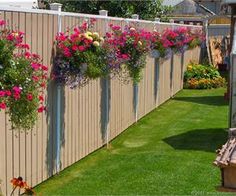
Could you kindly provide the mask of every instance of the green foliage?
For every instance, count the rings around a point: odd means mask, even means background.
[[[104,51],[100,48],[95,48],[96,52],[89,50],[85,52],[82,53],[82,59],[85,59],[82,61],[87,63],[87,69],[85,74],[88,78],[95,79],[99,77],[103,77],[107,75],[106,66],[104,58]]]
[[[63,11],[74,12],[86,13],[93,14],[98,14],[98,11],[103,9],[108,10],[110,16],[125,17],[131,17],[132,14],[139,14],[141,19],[153,19],[156,17],[166,19],[166,15],[172,11],[172,8],[169,6],[163,6],[162,4],[162,0],[155,0],[137,1],[111,0],[103,1],[99,0],[81,1],[74,1],[54,0],[45,1],[48,3],[55,2],[59,3],[58,2],[63,4]]]

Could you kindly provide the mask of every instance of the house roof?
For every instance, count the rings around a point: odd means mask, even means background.
[[[184,0],[164,0],[162,4],[162,5],[171,6],[175,6],[183,1]]]
[[[164,0],[163,3],[163,5],[167,5],[170,6],[175,7],[175,8],[172,14],[175,16],[181,15],[179,16],[188,15],[197,16],[202,15],[200,16],[210,15],[214,15],[216,14],[204,6],[198,3],[197,3],[193,0]]]

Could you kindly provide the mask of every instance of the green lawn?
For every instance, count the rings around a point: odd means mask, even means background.
[[[112,142],[110,149],[103,148],[99,150],[62,172],[57,176],[36,187],[35,191],[41,195],[128,195],[132,194],[147,195],[163,195],[167,194],[178,195],[188,195],[193,194],[204,195],[208,194],[213,195],[222,195],[227,193],[217,192],[217,188],[220,184],[220,170],[211,164],[215,158],[215,150],[223,144],[227,138],[227,134],[225,130],[227,127],[228,105],[223,99],[224,88],[216,90],[183,90],[173,99],[167,102],[132,126]]]

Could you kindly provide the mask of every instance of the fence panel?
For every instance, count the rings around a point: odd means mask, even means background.
[[[71,90],[69,87],[64,87],[62,91],[61,118],[62,122],[61,139],[60,143],[61,147],[60,157],[61,161],[61,171],[69,166],[101,147],[106,143],[106,126],[109,133],[109,142],[113,139],[136,121],[135,110],[135,99],[138,99],[137,112],[139,120],[156,107],[155,88],[155,63],[153,58],[147,57],[146,67],[143,71],[143,77],[138,86],[138,91],[137,98],[134,92],[134,86],[132,80],[127,84],[119,78],[115,77],[110,80],[100,79],[91,81],[86,85],[80,88]],[[8,117],[4,112],[0,112],[0,161],[0,179],[2,180],[1,189],[5,195],[9,195],[11,190],[10,180],[14,177],[22,176],[30,185],[34,186],[47,179],[56,173],[56,141],[57,137],[56,132],[56,84],[50,80],[47,89],[46,95],[47,111],[40,115],[36,126],[31,130],[27,132],[21,132],[18,130],[11,130],[11,125]],[[11,28],[18,29],[25,32],[25,37],[24,42],[31,45],[31,52],[40,54],[43,59],[43,63],[49,65],[50,71],[52,66],[55,55],[55,49],[54,40],[58,30],[58,17],[54,12],[44,11],[21,11],[1,10],[0,19],[5,19]],[[186,51],[184,57],[183,66],[181,63],[181,58],[178,54],[173,56],[173,95],[171,91],[171,60],[161,61],[159,65],[159,89],[158,93],[159,105],[163,103],[180,90],[182,89],[182,84],[181,73],[190,59],[199,60],[200,49],[195,49],[192,51]],[[90,15],[80,15],[64,13],[62,17],[62,31],[72,30],[76,26],[80,24],[85,20],[89,21]],[[103,36],[108,29],[108,24],[111,23],[124,27],[128,24],[127,20],[114,18],[98,18],[93,30],[98,31]],[[155,28],[160,32],[167,28],[172,28],[171,24],[155,24],[143,21],[140,21],[134,25],[137,25],[151,31]],[[108,101],[105,94],[106,88],[105,83],[110,87]],[[108,106],[109,121],[104,121],[105,112]]]

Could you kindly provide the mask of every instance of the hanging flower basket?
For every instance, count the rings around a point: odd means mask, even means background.
[[[130,78],[134,81],[132,82],[137,83],[141,80],[142,76],[141,71],[145,67],[146,61],[146,57],[150,50],[151,41],[152,33],[141,29],[135,28],[132,26],[126,26],[123,32],[120,26],[116,26],[110,25],[112,32],[106,34],[105,41],[105,47],[108,55],[107,56],[108,64],[111,70],[114,70],[119,73],[124,69],[126,69]]]
[[[37,54],[31,54],[29,51],[29,44],[23,44],[23,39],[24,33],[7,29],[4,27],[5,23],[4,21],[0,21],[2,28],[0,32],[0,102],[0,111],[4,110],[9,114],[10,120],[12,124],[12,128],[22,129],[27,130],[33,128],[38,118],[38,113],[45,111],[44,100],[44,90],[47,84],[47,66],[41,64],[41,60]]]
[[[102,46],[104,39],[97,32],[93,32],[89,31],[95,21],[94,19],[89,25],[85,22],[79,27],[74,28],[73,32],[62,33],[58,34],[56,38],[57,50],[57,56],[55,65],[54,70],[54,76],[56,80],[73,88],[77,87],[89,80],[98,78],[106,76],[108,73],[105,57],[105,52]]]

